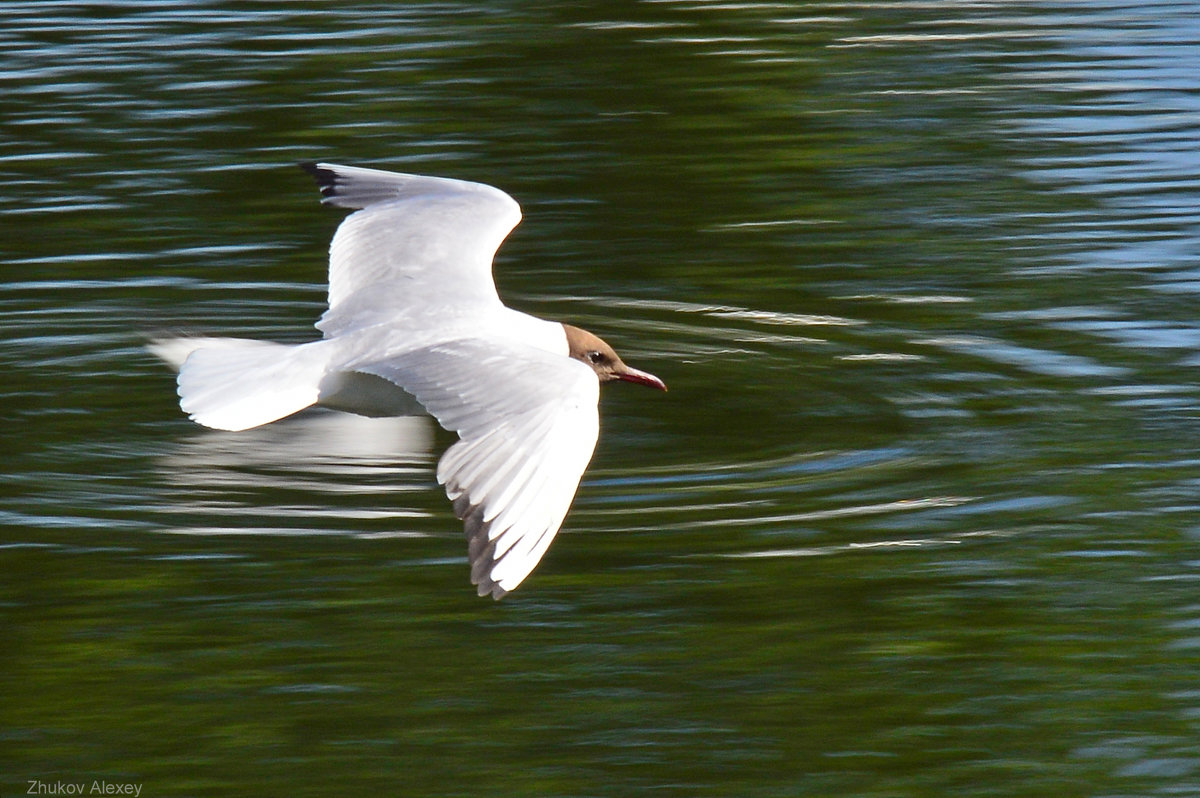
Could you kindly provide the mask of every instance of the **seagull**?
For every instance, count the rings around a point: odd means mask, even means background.
[[[459,438],[440,458],[436,474],[466,532],[472,581],[480,595],[501,599],[531,573],[560,529],[596,445],[600,383],[622,381],[667,390],[660,378],[626,365],[609,344],[592,333],[569,324],[544,320],[507,307],[499,297],[491,273],[497,248],[522,218],[519,204],[505,192],[482,183],[323,163],[304,163],[299,165],[316,179],[325,205],[354,210],[339,225],[330,247],[328,307],[316,325],[324,337],[298,346],[236,338],[177,338],[152,341],[150,350],[176,368],[181,409],[195,422],[214,429],[238,431],[265,425],[315,405],[375,417],[427,413]]]

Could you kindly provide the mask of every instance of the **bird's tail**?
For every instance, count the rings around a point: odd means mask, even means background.
[[[232,338],[178,338],[153,341],[147,348],[179,371],[177,382],[181,408],[197,423],[220,430],[240,431],[281,419],[313,404],[318,400],[320,383],[326,372],[328,357],[318,343],[296,346]]]

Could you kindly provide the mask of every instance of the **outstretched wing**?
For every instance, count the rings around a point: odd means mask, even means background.
[[[593,371],[578,361],[519,344],[492,344],[482,339],[465,339],[436,344],[357,369],[390,380],[416,397],[444,427],[458,433],[460,439],[441,457],[437,474],[466,529],[473,582],[480,592],[498,599],[518,586],[539,562],[562,524],[595,447],[598,433],[598,381]]]
[[[519,204],[504,192],[480,183],[321,163],[301,165],[318,181],[325,204],[360,210],[346,218],[335,233],[330,249],[329,284],[329,308],[317,325],[328,337],[382,322],[393,322],[407,313],[427,314],[449,306],[459,310],[500,304],[491,274],[492,260],[502,241],[521,219]]]

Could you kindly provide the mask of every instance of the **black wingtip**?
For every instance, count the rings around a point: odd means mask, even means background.
[[[299,167],[308,173],[316,180],[322,197],[327,199],[337,196],[337,175],[335,171],[321,166],[317,162],[306,161],[298,163]]]

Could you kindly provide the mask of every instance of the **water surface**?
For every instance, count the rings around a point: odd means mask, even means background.
[[[0,114],[0,366],[5,468],[1,471],[0,791],[21,794],[32,780],[142,785],[142,795],[792,796],[796,795],[1200,795],[1200,607],[1198,313],[1200,286],[1200,20],[1192,3],[825,3],[719,2],[404,4],[137,2],[85,5],[47,0],[0,7],[4,107]],[[454,439],[423,419],[373,421],[318,412],[238,435],[196,428],[177,409],[171,374],[142,350],[146,336],[166,331],[307,341],[324,304],[324,251],[341,214],[322,207],[296,161],[322,159],[483,180],[516,196],[526,215],[496,263],[499,288],[513,306],[591,328],[672,386],[666,396],[619,386],[604,393],[602,440],[563,533],[533,577],[501,604],[478,599],[469,585],[462,534],[434,480],[435,458]]]

